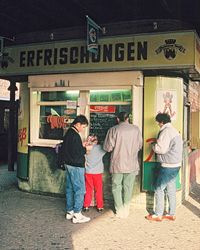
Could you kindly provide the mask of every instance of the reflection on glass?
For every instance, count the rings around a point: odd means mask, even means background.
[[[65,127],[61,120],[61,118],[64,113],[65,106],[41,106],[40,111],[40,125],[39,138],[44,139],[62,139],[63,137]]]

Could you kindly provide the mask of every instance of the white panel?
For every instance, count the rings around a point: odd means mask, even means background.
[[[47,88],[64,87],[82,87],[89,86],[87,87],[101,86],[110,85],[108,86],[129,85],[135,85],[140,86],[142,83],[142,73],[138,71],[137,72],[131,71],[125,71],[121,72],[111,72],[89,73],[81,73],[67,74],[49,75],[33,76],[29,76],[29,87],[34,88],[44,88],[49,87]]]
[[[142,126],[143,110],[143,90],[142,86],[133,86],[133,108],[132,106],[133,112],[133,124],[137,125],[141,130],[142,132]]]

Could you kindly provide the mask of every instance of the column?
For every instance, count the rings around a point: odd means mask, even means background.
[[[17,91],[16,83],[14,80],[10,80],[10,85],[8,89],[10,92],[10,104],[9,119],[8,138],[8,171],[14,171],[14,167],[16,146],[16,132],[15,109],[15,91]]]

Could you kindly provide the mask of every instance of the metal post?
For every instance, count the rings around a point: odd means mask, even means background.
[[[17,91],[16,82],[12,80],[10,81],[10,85],[8,89],[10,92],[10,102],[9,119],[8,137],[8,171],[14,171],[15,155],[15,147],[16,133],[15,129],[16,131],[15,123],[16,125],[15,118],[15,91]]]

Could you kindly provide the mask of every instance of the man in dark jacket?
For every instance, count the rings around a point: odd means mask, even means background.
[[[88,125],[88,121],[86,117],[82,115],[77,116],[65,135],[63,140],[62,153],[62,159],[64,163],[66,170],[66,219],[70,220],[71,218],[73,223],[82,223],[87,222],[91,219],[81,214],[81,212],[83,205],[85,190],[85,180],[84,176],[85,170],[85,161],[86,147],[82,141],[79,133],[83,131]]]

